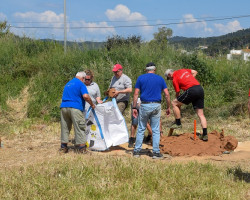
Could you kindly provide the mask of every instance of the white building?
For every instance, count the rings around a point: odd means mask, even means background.
[[[250,49],[246,48],[248,49],[236,50],[232,50],[231,49],[230,54],[227,54],[227,59],[229,60],[236,59],[234,58],[242,59],[246,61],[250,61]]]

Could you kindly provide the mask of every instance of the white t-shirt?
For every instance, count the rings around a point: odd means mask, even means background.
[[[94,82],[93,82],[88,86],[86,85],[89,95],[91,98],[92,102],[96,105],[97,103],[96,99],[97,97],[101,97],[99,86]],[[90,106],[90,104],[86,102],[85,107],[85,111],[87,111]]]
[[[110,88],[114,88],[118,91],[120,91],[128,88],[132,88],[132,82],[131,80],[127,75],[123,74],[120,76],[122,77],[116,78],[114,75],[111,81],[109,89]],[[129,99],[130,93],[125,93],[121,94],[121,93],[116,97],[116,101],[129,101]]]

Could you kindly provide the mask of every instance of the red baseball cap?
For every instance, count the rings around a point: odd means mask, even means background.
[[[119,71],[117,70],[122,70],[124,68],[119,64],[115,64],[112,70],[114,72]]]

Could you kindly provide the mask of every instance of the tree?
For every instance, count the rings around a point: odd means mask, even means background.
[[[0,36],[4,34],[8,34],[9,32],[9,26],[7,26],[7,21],[6,21],[1,22],[0,20]]]
[[[140,46],[141,42],[142,44],[141,36],[137,36],[135,35],[129,36],[126,38],[122,37],[118,35],[115,36],[111,37],[110,36],[107,40],[106,45],[107,50],[111,50],[111,48],[119,47],[120,46],[125,45],[129,46],[130,45],[136,45]]]
[[[158,32],[154,33],[153,36],[154,34],[154,39],[157,43],[161,43],[165,44],[167,43],[169,38],[171,37],[173,33],[172,29],[164,27],[160,27],[162,28],[158,28]]]

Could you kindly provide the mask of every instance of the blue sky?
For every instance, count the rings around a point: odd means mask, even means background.
[[[207,37],[223,35],[232,32],[243,29],[250,28],[250,0],[160,0],[66,0],[67,29],[67,39],[70,41],[105,41],[109,36],[118,35],[125,37],[133,35],[141,35],[143,40],[147,41],[153,39],[153,33],[157,32],[159,27],[165,26],[173,30],[173,36],[198,37]],[[38,39],[50,38],[52,39],[63,40],[64,36],[64,0],[1,0],[0,15],[0,21],[6,20],[12,26],[10,30],[16,34]]]

